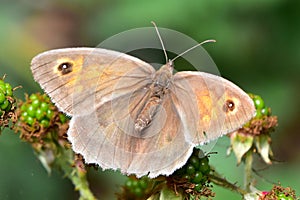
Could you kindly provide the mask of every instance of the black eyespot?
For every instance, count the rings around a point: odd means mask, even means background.
[[[229,99],[228,101],[227,99],[224,105],[223,110],[226,112],[233,111],[235,108],[235,103],[231,100]]]
[[[72,72],[72,68],[73,64],[69,62],[63,62],[65,63],[61,63],[58,67],[58,71],[60,71],[62,75],[68,74],[68,73]]]

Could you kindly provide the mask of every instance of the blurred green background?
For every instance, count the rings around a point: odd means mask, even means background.
[[[181,32],[200,42],[209,38],[217,39],[217,43],[205,46],[217,65],[222,75],[226,78],[234,82],[247,91],[261,95],[266,103],[279,118],[279,126],[273,134],[273,148],[277,161],[273,166],[266,168],[259,164],[261,177],[257,177],[257,187],[262,190],[269,190],[272,182],[281,182],[283,186],[292,186],[300,195],[300,123],[299,119],[300,113],[299,89],[300,83],[300,1],[294,0],[287,1],[283,0],[222,1],[218,0],[212,1],[196,0],[178,1],[170,0],[160,1],[156,0],[148,1],[126,0],[93,0],[79,1],[22,0],[16,1],[0,0],[0,76],[7,74],[7,79],[14,87],[22,84],[23,88],[17,91],[17,97],[24,99],[24,93],[29,93],[40,91],[39,87],[33,80],[30,70],[30,61],[37,53],[54,48],[77,46],[94,46],[109,37],[120,32],[133,28],[151,26],[150,21],[154,21],[160,26]],[[18,140],[18,135],[5,131],[0,138],[0,199],[77,199],[78,195],[69,181],[60,173],[55,172],[49,176],[34,155],[30,146]],[[242,185],[242,166],[237,167],[235,157],[226,157],[226,149],[229,145],[228,138],[225,137],[219,140],[215,150],[219,154],[211,156],[211,162],[216,168],[220,172],[230,180]],[[89,177],[93,190],[100,199],[110,199],[114,192],[118,191],[118,185],[123,183],[124,177],[117,173],[109,172],[101,172],[92,170]],[[217,195],[215,199],[240,199],[239,195],[215,186],[214,190]]]

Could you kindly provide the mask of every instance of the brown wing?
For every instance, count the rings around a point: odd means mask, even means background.
[[[217,138],[227,133],[229,133],[239,128],[253,117],[255,110],[253,102],[249,96],[240,88],[231,82],[221,77],[206,73],[200,72],[179,72],[174,75],[174,82],[172,90],[178,99],[178,104],[175,105],[179,113],[182,122],[186,124],[190,130],[185,132],[187,140],[195,144],[201,144]]]
[[[185,125],[180,120],[176,108],[170,95],[166,95],[161,106],[158,110],[150,126],[139,133],[135,132],[133,121],[137,116],[138,111],[146,101],[147,96],[147,92],[141,90],[137,90],[130,94],[113,100],[120,107],[114,107],[112,103],[106,103],[101,105],[97,111],[85,116],[77,116],[73,118],[68,134],[70,141],[72,142],[73,148],[76,152],[82,154],[88,163],[97,163],[104,169],[108,168],[119,169],[124,173],[129,174],[135,174],[139,177],[145,175],[151,177],[155,177],[162,174],[168,175],[173,173],[176,169],[183,166],[192,152],[193,146],[185,141],[184,130]]]
[[[34,78],[51,98],[52,100],[61,110],[70,115],[80,115],[92,112],[97,106],[97,104],[109,99],[112,92],[115,88],[116,84],[120,78],[126,76],[130,82],[123,88],[119,86],[120,92],[127,92],[126,88],[133,84],[137,87],[142,87],[151,81],[151,76],[155,71],[152,66],[134,57],[121,53],[104,49],[86,48],[69,48],[65,49],[61,49],[48,51],[37,56],[32,61],[31,68]]]

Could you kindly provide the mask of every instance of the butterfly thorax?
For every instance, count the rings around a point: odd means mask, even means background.
[[[170,61],[165,65],[164,65],[157,71],[155,75],[152,83],[150,87],[149,88],[148,99],[141,110],[137,117],[135,121],[135,129],[140,132],[151,124],[151,122],[153,119],[159,108],[172,80],[173,63]]]

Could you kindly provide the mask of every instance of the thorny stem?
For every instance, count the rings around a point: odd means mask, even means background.
[[[74,166],[74,163],[69,158],[74,156],[74,153],[69,149],[67,150],[65,149],[61,151],[61,155],[57,157],[57,163],[61,168],[64,172],[66,176],[70,179],[75,187],[75,189],[79,191],[80,195],[80,200],[96,200],[96,198],[91,191],[89,187],[89,184],[86,175],[86,171],[85,171],[79,168],[81,167]]]
[[[244,172],[245,176],[244,181],[244,187],[247,192],[251,192],[251,188],[250,188],[252,180],[252,168],[253,156],[252,151],[248,151],[245,156],[245,165]]]
[[[78,175],[78,171],[76,169],[76,175],[70,175],[68,176],[69,178],[75,186],[76,187],[75,189],[79,191],[80,195],[80,200],[96,200],[96,198],[91,191],[89,187],[88,180],[87,182],[86,175],[82,176]]]
[[[243,196],[248,193],[247,192],[247,191],[235,185],[235,184],[228,181],[226,179],[215,173],[216,174],[210,174],[208,175],[210,180],[215,184],[225,188],[227,188],[240,194]]]

